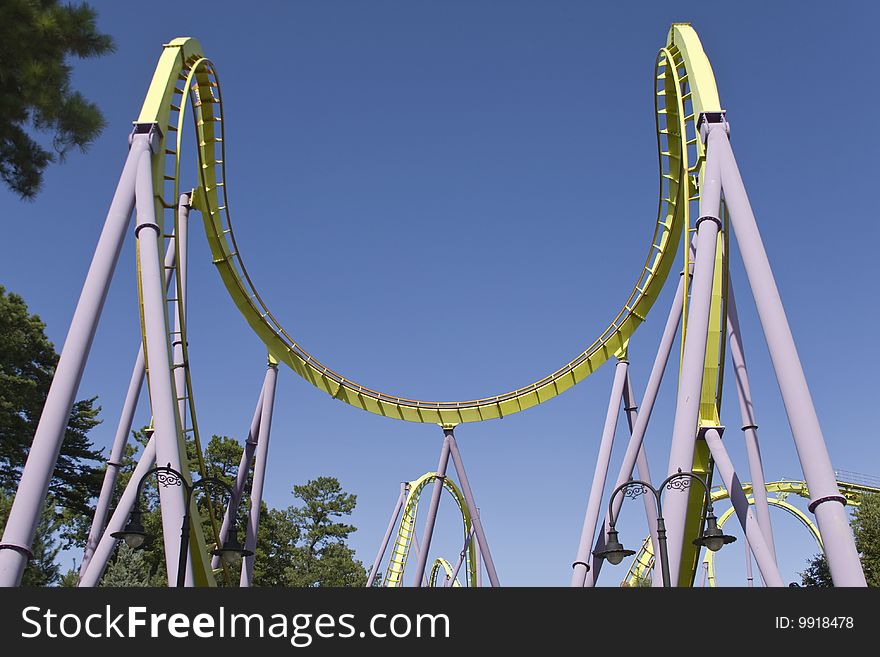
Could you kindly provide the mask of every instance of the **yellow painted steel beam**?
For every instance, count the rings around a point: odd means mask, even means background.
[[[416,525],[416,516],[420,499],[425,487],[437,479],[436,472],[428,472],[417,479],[408,483],[408,489],[398,530],[383,582],[386,587],[401,587]],[[462,519],[464,540],[467,540],[472,528],[472,521],[463,495],[452,479],[446,475],[443,479],[443,489],[451,494],[457,505]],[[471,540],[468,548],[465,565],[466,579],[471,587],[475,587],[477,582],[475,541]]]
[[[454,572],[452,565],[445,559],[439,556],[435,561],[432,567],[429,579],[429,587],[435,587],[439,586],[437,582],[440,571],[443,570],[447,579],[452,579]],[[452,587],[461,587],[461,584],[457,578],[452,582]]]
[[[629,586],[635,586],[639,580],[649,577],[654,564],[653,546],[649,535],[644,541],[634,557],[624,581]],[[768,498],[769,503],[782,507],[786,496],[793,494],[806,499],[811,498],[805,481],[783,479],[764,484],[767,493],[776,494],[777,498]],[[838,480],[837,485],[849,505],[856,506],[861,505],[861,497],[866,494],[880,494],[880,489],[861,484]],[[811,532],[821,548],[822,542],[817,526],[795,506],[796,512],[792,512]],[[713,503],[729,499],[729,491],[723,487],[716,487],[712,492],[711,498]],[[746,482],[741,486],[750,504],[754,504],[752,483]],[[732,506],[721,516],[726,520],[734,510]],[[722,526],[720,518],[718,527]]]
[[[221,94],[218,75],[211,61],[203,57],[200,45],[195,39],[179,38],[166,45],[138,121],[158,123],[163,130],[162,152],[167,150],[169,117],[183,107],[172,102],[177,86],[185,81],[196,129],[199,178],[194,204],[203,214],[210,248],[220,276],[236,306],[272,355],[327,394],[364,410],[392,418],[451,427],[461,423],[500,418],[547,401],[583,380],[623,347],[648,314],[669,274],[686,220],[685,214],[689,191],[684,168],[686,146],[679,124],[681,100],[678,86],[663,90],[662,106],[658,106],[658,142],[661,146],[661,198],[648,254],[642,269],[637,273],[634,289],[610,325],[570,362],[529,385],[499,395],[464,401],[422,401],[380,392],[354,382],[320,362],[293,339],[265,305],[249,276],[235,240],[230,216],[225,173],[225,148]],[[162,189],[168,174],[158,161],[153,173],[158,189]],[[661,120],[672,119],[667,134],[661,134]],[[157,198],[157,205],[170,201]],[[177,171],[172,176],[177,187]]]

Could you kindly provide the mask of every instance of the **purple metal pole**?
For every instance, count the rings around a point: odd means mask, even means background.
[[[418,564],[421,552],[419,546],[414,527],[411,538],[411,548],[414,554],[415,559]],[[422,573],[421,584],[418,579],[413,578],[413,586],[421,586],[428,587],[428,578],[426,573]]]
[[[94,587],[98,585],[116,545],[117,540],[110,535],[123,530],[128,522],[130,513],[135,503],[139,484],[146,472],[155,465],[155,456],[156,442],[153,435],[148,441],[115,509],[111,515],[105,531],[101,534],[99,542],[85,571],[80,574],[79,587]]]
[[[646,518],[652,543],[653,554],[658,556],[660,548],[657,520],[657,511],[654,500],[649,495],[642,495]],[[631,435],[637,418],[638,408],[629,373],[627,373],[623,394],[624,408],[627,418],[630,433]],[[637,456],[636,469],[638,478],[648,482],[652,481],[648,461],[642,444]],[[660,568],[653,568],[652,573],[652,586],[662,587],[662,573]]]
[[[71,411],[107,293],[118,259],[133,208],[137,163],[142,153],[150,153],[149,135],[135,135],[124,166],[84,283],[28,455],[0,543],[0,586],[18,586],[31,554],[30,549],[70,416]]]
[[[718,472],[730,495],[730,499],[755,558],[763,580],[767,586],[776,587],[784,586],[777,564],[752,511],[751,507],[743,491],[742,485],[736,474],[732,463],[722,442],[720,430],[714,427],[705,429],[702,434],[706,441]]]
[[[727,294],[727,309],[728,347],[732,360],[741,413],[742,429],[747,453],[757,518],[775,562],[776,560],[774,540],[765,484],[765,479],[757,433],[757,426],[742,342],[739,322],[732,285],[729,284]]]
[[[441,453],[436,473],[437,477],[435,481],[423,535],[422,549],[418,555],[417,565],[415,575],[415,583],[423,582],[434,528],[441,495],[446,474],[446,470],[450,452],[450,434],[444,429],[444,440],[442,446]]]
[[[706,139],[707,151],[704,179],[701,186],[700,217],[696,223],[697,233],[693,280],[685,337],[668,469],[668,476],[680,470],[689,472],[692,468],[699,415],[716,251],[717,238],[721,225],[719,217],[721,185],[720,174],[720,160],[715,157],[715,143],[727,137],[722,130],[710,130]],[[667,496],[663,507],[667,529],[670,577],[673,587],[678,585],[687,509],[690,494],[686,489]]]
[[[474,539],[476,547],[475,557],[476,579],[476,585],[478,588],[482,588],[482,567],[480,555],[481,555],[479,544],[476,536],[474,536]]]
[[[452,587],[456,578],[465,559],[467,551],[474,536],[475,532],[472,527],[466,538],[464,545],[460,553],[459,558],[453,571],[452,576],[447,578],[445,586]]]
[[[707,583],[708,567],[708,565],[704,560],[703,565],[703,572],[700,585],[701,587],[705,587]]]
[[[96,507],[85,548],[80,570],[80,577],[84,574],[94,551],[101,537],[124,453],[143,383],[145,371],[144,366],[143,347],[142,340],[139,345],[136,360],[119,420]],[[166,250],[165,261],[165,284],[167,289],[171,279],[171,268],[174,264],[175,254],[174,242],[170,242]]]
[[[407,486],[406,482],[401,482],[399,495],[390,518],[389,523],[372,566],[365,586],[368,588],[372,587],[377,575],[379,567],[383,558],[392,533],[398,519],[406,497],[406,492]]]
[[[586,575],[590,568],[589,561],[591,557],[590,550],[593,540],[600,512],[600,507],[605,487],[614,438],[616,432],[621,403],[628,370],[628,361],[622,357],[617,363],[600,443],[586,511],[579,543],[573,566],[571,586],[580,587],[584,585]]]
[[[156,223],[152,180],[151,157],[150,152],[143,152],[138,163],[136,190],[137,222],[136,235],[139,258],[144,320],[146,355],[149,371],[148,379],[154,424],[154,438],[156,442],[156,458],[158,463],[167,464],[188,478],[188,468],[182,467],[186,460],[182,450],[175,392],[168,341],[168,330],[158,246],[161,237],[159,227]],[[184,515],[185,502],[182,487],[162,487],[159,491],[166,561],[169,583],[176,583],[180,546],[180,529]],[[186,583],[192,583],[192,558],[188,553]]]
[[[630,438],[618,475],[615,487],[620,486],[631,478],[641,451],[645,434],[668,361],[677,332],[682,312],[684,289],[683,280],[680,279],[675,294],[643,397],[641,410],[637,415]],[[598,577],[604,560],[592,560],[592,554],[590,554],[592,565],[584,581],[584,586],[593,586]],[[609,521],[607,513],[603,527],[596,539],[594,551],[604,550]],[[618,496],[612,501],[615,517],[619,512],[624,496]]]
[[[476,505],[454,434],[452,429],[443,429],[449,439],[450,451],[455,469],[459,479],[460,487],[473,522],[479,546],[490,582],[493,587],[499,587],[500,584],[480,516],[479,510]]]
[[[186,362],[184,363],[183,341],[184,337],[183,332],[186,319],[186,305],[188,241],[188,223],[189,205],[190,199],[186,193],[179,196],[178,209],[178,233],[175,240],[179,246],[177,256],[177,275],[179,283],[179,291],[181,295],[180,303],[174,303],[174,327],[172,345],[172,360],[180,426],[185,429],[187,413]],[[183,315],[181,318],[181,305],[183,309]]]
[[[747,585],[751,589],[754,585],[754,581],[752,569],[752,562],[751,549],[747,537],[744,539],[746,567],[746,571]]]
[[[834,584],[838,586],[867,586],[844,505],[846,500],[840,493],[822,432],[782,302],[731,146],[725,138],[720,151],[725,199],[766,340],[811,500],[809,508],[816,516]]]
[[[237,515],[241,500],[247,481],[248,475],[257,443],[264,392],[266,383],[264,378],[254,415],[251,422],[238,468],[236,480],[233,490],[233,494],[225,511],[219,535],[221,545],[225,542],[229,529]],[[212,556],[212,569],[216,570],[221,567],[220,556]]]
[[[277,364],[271,358],[267,369],[256,450],[250,500],[250,508],[245,545],[245,549],[256,553],[256,547],[263,490],[267,461],[269,441],[277,379]],[[240,582],[240,587],[248,587],[252,585],[255,554],[245,557],[241,571]]]

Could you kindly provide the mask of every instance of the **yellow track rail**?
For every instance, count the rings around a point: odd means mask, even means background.
[[[388,587],[401,587],[406,564],[408,559],[416,524],[416,516],[421,495],[425,487],[437,479],[436,472],[430,472],[409,483],[402,516],[383,583]],[[465,541],[470,534],[472,523],[463,495],[449,476],[443,479],[443,488],[452,495],[460,511]],[[471,541],[466,555],[465,572],[470,586],[476,586],[477,577],[475,543]],[[439,567],[436,561],[432,571]],[[451,567],[447,573],[451,576],[452,571]],[[437,573],[432,572],[432,578]]]
[[[213,260],[227,290],[245,320],[266,345],[270,355],[331,396],[366,411],[401,420],[438,424],[445,427],[508,416],[553,398],[586,378],[612,356],[625,354],[628,341],[653,306],[671,270],[679,242],[690,234],[690,206],[699,202],[699,173],[703,164],[702,146],[695,129],[695,120],[701,111],[720,109],[712,71],[695,31],[687,24],[673,24],[666,45],[658,55],[655,80],[655,112],[660,172],[658,211],[647,256],[629,296],[608,327],[571,361],[531,384],[499,395],[464,401],[421,401],[379,392],[352,381],[319,361],[294,340],[270,311],[249,276],[235,238],[230,211],[225,163],[225,138],[222,96],[218,74],[196,38],[180,37],[165,45],[137,122],[157,124],[161,130],[160,155],[153,158],[156,216],[165,235],[165,211],[176,207],[179,189],[184,107],[188,98],[192,111],[198,164],[197,183],[191,204],[201,211]],[[721,301],[713,307],[713,326],[707,351],[706,378],[702,403],[711,412],[701,413],[701,423],[715,417],[720,403],[720,365],[723,360],[723,329],[717,327]],[[698,445],[693,469],[708,475],[708,454]],[[695,500],[689,509],[687,531],[693,531],[702,519]],[[720,274],[712,298],[723,300],[723,278]],[[180,431],[181,455],[185,457],[185,431]],[[687,564],[697,556],[684,554],[682,564]],[[200,532],[195,532],[194,542],[204,544]],[[723,261],[723,247],[719,247],[718,259]],[[694,568],[681,570],[693,577]],[[169,170],[168,157],[174,160]]]
[[[429,587],[438,587],[438,579],[440,571],[443,570],[445,574],[446,578],[452,578],[454,574],[454,570],[451,564],[445,559],[439,556],[435,561],[432,567],[429,579]],[[461,587],[461,584],[456,577],[452,584],[453,588]]]
[[[765,487],[768,493],[775,494],[777,498],[768,498],[768,503],[787,511],[799,519],[815,538],[820,549],[822,549],[822,541],[817,527],[801,510],[785,501],[786,496],[793,494],[806,499],[810,498],[809,489],[804,481],[781,480],[767,483]],[[651,540],[648,536],[634,557],[624,581],[628,586],[636,586],[639,581],[649,577],[654,564],[654,554]],[[850,506],[860,506],[863,494],[880,494],[880,489],[862,484],[838,480],[836,484]],[[723,487],[713,488],[711,498],[713,503],[729,499],[729,491]],[[714,553],[707,550],[704,562],[708,562],[710,570],[710,586],[714,586]],[[752,483],[744,483],[742,488],[750,504],[754,503]],[[732,506],[717,520],[720,528],[731,516],[734,510]]]
[[[675,25],[670,33],[670,46],[661,50],[657,68],[664,73],[656,84],[658,145],[661,173],[659,208],[648,253],[629,298],[607,328],[579,355],[562,367],[531,384],[500,395],[465,401],[421,401],[379,392],[356,383],[321,363],[290,336],[265,304],[249,276],[236,243],[230,215],[225,172],[225,144],[222,97],[217,72],[194,38],[179,38],[166,45],[138,121],[158,123],[163,132],[161,150],[167,151],[168,133],[178,130],[168,119],[183,105],[174,105],[175,94],[187,93],[193,108],[197,141],[199,175],[194,204],[203,214],[208,241],[220,276],[240,312],[274,357],[321,390],[356,407],[387,417],[446,426],[503,417],[546,401],[580,382],[616,353],[622,353],[636,328],[644,321],[668,275],[688,219],[688,203],[698,197],[687,149],[700,148],[687,133],[687,127],[693,124],[694,113],[710,107],[705,98],[715,95],[711,70],[694,31],[688,25]],[[177,184],[177,171],[171,180],[157,157],[153,179],[158,191]],[[174,201],[157,197],[157,211]]]

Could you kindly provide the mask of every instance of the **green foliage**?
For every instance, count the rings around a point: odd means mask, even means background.
[[[854,509],[852,523],[851,521],[856,541],[856,545],[860,555],[868,586],[873,587],[880,587],[880,494],[867,494],[862,497],[860,505]]]
[[[32,198],[40,188],[44,170],[51,161],[62,160],[73,147],[83,151],[103,130],[105,122],[100,110],[71,87],[69,57],[87,58],[105,54],[113,50],[112,38],[98,31],[95,24],[96,12],[88,5],[59,4],[56,0],[4,0],[0,5],[0,176],[12,190],[24,198]],[[53,153],[36,141],[28,131],[46,133],[51,137]]]
[[[806,570],[800,572],[801,580],[802,585],[806,587],[832,587],[833,584],[827,560],[823,552],[814,556],[808,561]]]
[[[59,357],[44,332],[45,326],[38,316],[30,314],[23,298],[0,287],[0,494],[10,507],[48,392]],[[25,572],[23,583],[35,585],[51,585],[59,582],[59,568],[53,561],[59,550],[84,545],[92,512],[91,505],[100,490],[102,475],[98,465],[102,453],[94,448],[87,434],[100,422],[98,416],[100,409],[92,398],[78,401],[74,404],[56,466],[50,481],[49,492],[33,547],[35,557]],[[10,509],[6,508],[0,519],[0,527],[4,526]]]
[[[10,492],[15,490],[48,393],[58,356],[44,332],[45,326],[38,316],[30,314],[23,298],[0,287],[0,490]],[[75,515],[89,514],[90,503],[100,490],[102,475],[95,463],[101,460],[101,451],[93,449],[87,433],[101,422],[98,418],[100,409],[92,398],[74,404],[56,467],[50,485],[50,491],[59,507]],[[70,525],[75,519],[69,514]]]
[[[161,582],[154,582],[155,575],[148,560],[148,553],[142,550],[134,550],[121,541],[117,547],[114,560],[108,566],[100,582],[101,587],[133,587],[162,586]]]
[[[60,581],[60,568],[55,561],[61,547],[55,535],[61,526],[63,520],[57,516],[55,502],[51,496],[47,500],[38,522],[35,540],[31,548],[33,556],[24,572],[21,585],[37,587],[54,585]],[[5,526],[12,505],[13,495],[0,492],[0,526]]]
[[[880,587],[880,494],[864,494],[860,501],[860,505],[854,508],[853,515],[850,522],[866,579],[869,587]],[[808,561],[806,570],[800,573],[803,586],[814,587],[829,587],[833,586],[829,565],[824,554],[817,554]]]
[[[283,509],[270,508],[262,502],[255,557],[253,582],[255,586],[286,587],[317,586],[364,586],[367,573],[345,542],[356,527],[337,521],[353,512],[357,496],[344,492],[339,481],[332,477],[320,477],[303,485],[294,486],[294,493],[304,504]],[[114,586],[163,586],[166,581],[161,519],[156,486],[147,484],[144,489],[141,506],[144,528],[152,538],[138,553],[143,558],[134,562],[127,548],[118,548],[104,576]],[[223,436],[213,436],[206,447],[203,456],[207,475],[218,477],[230,485],[234,483],[243,448],[236,440]],[[123,490],[136,464],[134,445],[129,447],[123,460],[118,490]],[[199,501],[200,520],[206,543],[214,545],[204,496]],[[244,527],[250,501],[246,494],[241,501],[236,528]],[[214,495],[214,510],[219,524],[225,511],[225,496]],[[238,586],[241,567],[229,567],[230,586]],[[145,430],[134,432],[135,443],[146,445]],[[189,456],[191,470],[197,471],[197,458],[191,448]],[[217,575],[218,586],[225,585],[224,575]],[[246,538],[239,528],[239,540]]]

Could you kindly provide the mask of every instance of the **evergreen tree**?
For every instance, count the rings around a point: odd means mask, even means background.
[[[56,561],[56,557],[60,551],[61,547],[56,535],[62,524],[62,519],[57,515],[55,502],[51,496],[47,500],[38,522],[36,533],[31,549],[33,555],[24,571],[22,579],[22,586],[50,586],[58,583],[60,576],[60,568]],[[0,527],[5,526],[12,504],[13,496],[0,491]]]
[[[117,546],[115,558],[108,566],[100,582],[100,587],[143,587],[150,586],[152,581],[151,568],[147,558],[147,554],[142,550],[133,549],[121,540]]]
[[[23,298],[0,287],[0,489],[10,493],[15,490],[34,435],[59,357],[45,334],[45,325],[37,315],[31,315]],[[100,409],[92,398],[79,401],[74,404],[58,460],[50,484],[50,490],[59,507],[80,514],[88,513],[91,501],[100,491],[101,473],[96,465],[101,459],[101,452],[93,448],[87,433],[101,422],[98,418]]]
[[[59,4],[58,0],[4,0],[0,5],[0,176],[12,190],[23,198],[32,198],[40,188],[44,170],[50,162],[62,160],[73,147],[83,151],[103,130],[105,122],[99,109],[71,87],[69,57],[89,58],[113,51],[112,37],[100,33],[95,25],[96,13],[89,5]],[[29,134],[29,129],[51,136],[51,152]]]
[[[850,522],[868,587],[880,587],[880,494],[866,494],[861,497],[860,505],[854,508],[853,515]],[[800,573],[803,586],[814,587],[832,587],[833,583],[826,556],[820,553],[808,560],[806,570]]]

